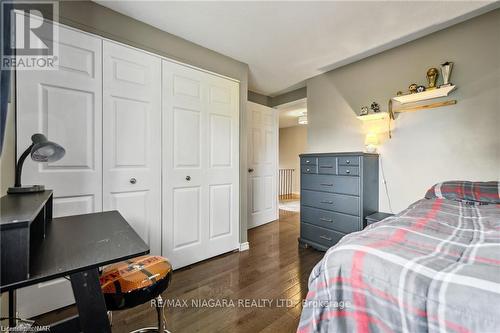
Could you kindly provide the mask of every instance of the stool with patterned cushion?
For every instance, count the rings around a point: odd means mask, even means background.
[[[160,294],[166,290],[171,280],[172,272],[172,267],[168,260],[160,256],[142,256],[105,267],[100,278],[101,289],[104,296],[107,308],[110,311],[128,309],[150,301],[156,299],[155,306],[157,311],[158,321],[158,327],[153,327],[145,328],[133,331],[133,333],[160,332],[169,332],[164,330],[163,315],[163,301]]]

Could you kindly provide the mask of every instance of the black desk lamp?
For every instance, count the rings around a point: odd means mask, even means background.
[[[53,142],[47,140],[47,138],[42,134],[37,133],[31,136],[32,143],[23,153],[17,162],[15,174],[15,183],[14,187],[10,187],[7,192],[8,194],[41,192],[45,190],[44,185],[35,185],[21,186],[21,177],[23,164],[27,156],[31,155],[32,160],[39,162],[54,162],[60,160],[65,154],[65,149],[61,146]]]

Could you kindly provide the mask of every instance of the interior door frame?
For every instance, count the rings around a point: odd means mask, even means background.
[[[275,140],[275,150],[276,148],[275,163],[276,167],[274,173],[275,178],[276,182],[274,199],[275,201],[275,220],[279,220],[279,202],[278,193],[279,159],[279,111],[275,107],[271,107],[247,100],[247,105],[252,105],[253,107],[260,108],[270,109],[274,111],[275,129],[276,129]],[[250,139],[251,131],[249,130],[252,126],[253,120],[247,117],[246,123],[247,141],[247,147],[250,143]],[[250,222],[249,217],[251,208],[247,203],[247,230],[261,225],[254,226],[250,226]],[[247,202],[250,194],[250,188],[247,185]],[[247,182],[248,183],[249,176],[247,171],[245,170]],[[247,159],[247,170],[250,164],[248,158]],[[251,113],[250,108],[247,108],[247,111]]]

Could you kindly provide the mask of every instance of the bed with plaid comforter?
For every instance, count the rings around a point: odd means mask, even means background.
[[[399,214],[369,226],[365,230],[345,236],[337,245],[329,249],[322,260],[314,268],[309,279],[309,291],[304,302],[298,332],[475,332],[500,332],[500,204],[481,205],[443,199],[421,199]]]

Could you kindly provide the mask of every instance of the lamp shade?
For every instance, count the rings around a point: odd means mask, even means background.
[[[373,132],[368,132],[365,138],[365,145],[371,145],[375,146],[379,144],[379,142],[377,134]]]
[[[31,136],[33,144],[30,154],[32,159],[37,162],[54,162],[60,160],[65,154],[65,149],[58,144],[47,140],[47,138],[42,134],[37,133]]]
[[[36,185],[22,186],[21,181],[22,170],[24,162],[28,156],[31,156],[32,160],[36,162],[54,162],[59,160],[65,156],[65,149],[60,145],[50,141],[48,141],[44,134],[36,133],[31,136],[32,143],[21,155],[16,165],[15,179],[15,183],[13,187],[9,187],[7,191],[8,194],[26,194],[44,191],[45,189],[43,185]]]

